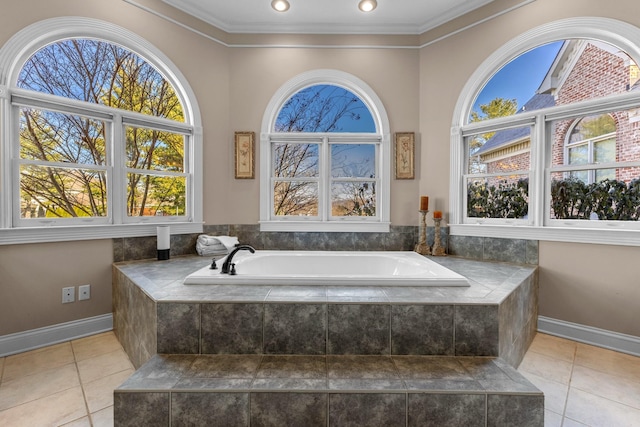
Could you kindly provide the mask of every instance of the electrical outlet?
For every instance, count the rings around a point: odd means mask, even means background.
[[[66,288],[62,288],[62,303],[70,303],[75,301],[75,287],[64,287]]]
[[[78,287],[78,299],[79,301],[83,300],[87,300],[90,299],[91,295],[91,285],[89,284],[85,284],[87,285],[82,285]]]

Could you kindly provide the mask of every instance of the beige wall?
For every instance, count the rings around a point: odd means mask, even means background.
[[[0,336],[27,330],[105,314],[112,312],[111,285],[111,275],[112,243],[110,239],[99,241],[88,241],[0,246]],[[77,301],[73,303],[62,304],[62,287],[77,286],[91,284],[91,299],[83,301]]]
[[[391,182],[391,220],[394,225],[415,225],[419,194],[429,194],[431,209],[448,210],[449,184],[449,129],[455,104],[466,81],[486,57],[512,38],[536,26],[565,17],[594,15],[617,18],[640,26],[640,16],[628,13],[636,7],[636,0],[605,2],[598,0],[541,0],[420,49],[228,48],[119,0],[24,0],[6,5],[0,18],[0,45],[22,28],[34,22],[56,16],[78,15],[102,19],[124,27],[142,36],[164,52],[182,71],[196,94],[202,115],[204,131],[204,219],[207,224],[257,223],[259,216],[259,181],[233,179],[233,131],[259,131],[264,110],[274,92],[289,79],[302,72],[318,68],[332,68],[354,74],[372,87],[381,99],[388,113],[392,132],[415,131],[417,138],[417,179]],[[55,244],[0,246],[0,335],[21,331],[110,312],[111,241],[91,241]],[[543,242],[540,247],[542,315],[640,336],[640,326],[633,324],[625,313],[637,307],[638,291],[629,269],[639,254],[636,248],[565,244]],[[366,44],[368,40],[399,45],[416,44],[417,37],[404,37],[270,36],[229,35],[175,11],[159,0],[138,0],[143,4],[228,43],[276,41],[280,43],[340,43]],[[94,295],[89,303],[60,304],[60,289],[64,286],[92,283]],[[421,36],[420,40],[425,42],[488,15],[485,9]],[[575,253],[580,253],[589,265],[602,265],[600,276],[581,268],[583,261],[576,261]],[[604,300],[608,304],[620,304],[621,310],[601,311]],[[515,0],[496,0],[495,4],[511,4]]]

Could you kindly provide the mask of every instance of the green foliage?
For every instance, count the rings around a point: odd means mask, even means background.
[[[571,219],[588,220],[596,217],[600,220],[617,221],[640,221],[640,178],[634,179],[628,183],[621,181],[607,179],[596,183],[586,184],[577,178],[560,179],[551,182],[551,214],[554,219]],[[484,182],[470,183],[468,189],[467,216],[474,218],[524,218],[528,211],[528,179],[522,179],[516,182],[501,181],[498,185],[488,185]]]
[[[505,180],[500,181],[497,186],[493,185],[489,185],[485,182],[470,183],[468,186],[467,213],[468,217],[485,218],[524,218],[528,213],[528,179],[521,179],[516,182],[509,182]]]
[[[636,221],[640,219],[640,179],[634,179],[627,184],[622,181],[606,179],[596,183],[586,184],[582,181],[574,178],[562,180],[554,180],[551,187],[552,199],[551,205],[553,214],[556,219],[591,219],[594,214],[601,220]]]

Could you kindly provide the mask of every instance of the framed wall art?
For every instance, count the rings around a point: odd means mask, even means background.
[[[395,175],[396,179],[415,179],[415,134],[412,132],[399,132],[395,134]]]
[[[254,179],[255,175],[255,165],[254,161],[255,151],[255,132],[235,132],[235,179]]]

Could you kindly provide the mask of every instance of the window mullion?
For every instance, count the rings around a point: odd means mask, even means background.
[[[122,115],[117,113],[109,130],[111,135],[106,139],[108,140],[107,147],[110,152],[110,164],[111,170],[108,188],[110,211],[113,223],[118,224],[123,224],[126,217],[126,200],[127,196],[126,181],[126,172],[125,168],[126,160],[126,131]]]
[[[536,120],[531,132],[530,159],[529,186],[529,208],[528,215],[530,224],[534,226],[542,226],[544,222],[544,212],[546,212],[545,183],[545,166],[548,148],[545,143],[546,125],[543,114],[536,115]]]
[[[321,221],[327,221],[331,215],[331,197],[330,193],[332,184],[331,173],[331,162],[329,140],[328,136],[324,136],[322,142],[320,160],[320,169],[321,178],[319,181],[320,209]]]

